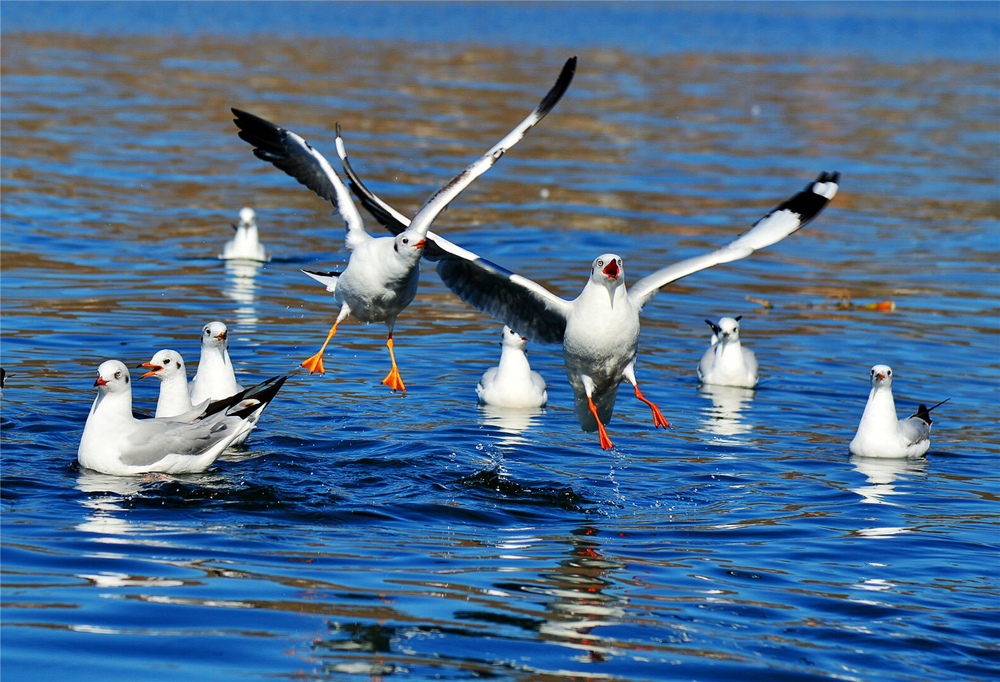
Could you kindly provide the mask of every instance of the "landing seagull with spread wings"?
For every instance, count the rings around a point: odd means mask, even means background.
[[[605,428],[613,412],[618,387],[623,378],[633,386],[636,397],[651,408],[655,426],[669,427],[658,407],[643,396],[637,385],[634,369],[640,325],[640,311],[663,287],[678,279],[713,266],[745,258],[755,251],[777,243],[803,226],[818,214],[837,193],[840,173],[822,173],[802,190],[763,216],[751,229],[723,248],[667,266],[637,281],[627,292],[621,256],[609,252],[594,259],[589,279],[577,299],[565,300],[532,281],[427,231],[424,257],[437,262],[437,271],[446,285],[465,302],[518,330],[533,342],[562,343],[566,373],[574,391],[576,415],[585,431],[598,430],[602,449],[613,448]],[[408,220],[367,189],[351,167],[342,141],[338,136],[337,147],[352,189],[365,208],[393,234],[407,230]]]
[[[347,225],[346,247],[351,253],[347,267],[340,273],[304,272],[326,286],[341,309],[320,350],[301,365],[311,372],[324,373],[322,357],[340,322],[350,315],[363,322],[383,321],[388,329],[387,345],[392,363],[391,370],[382,382],[394,390],[405,391],[393,353],[393,329],[396,318],[413,300],[418,285],[420,257],[432,222],[469,184],[493,165],[556,105],[569,86],[575,72],[576,60],[575,56],[566,62],[555,84],[534,110],[513,130],[476,161],[431,196],[408,224],[393,237],[374,238],[365,231],[360,214],[351,199],[349,191],[325,158],[299,135],[246,112],[233,109],[240,137],[252,145],[256,156],[273,164],[334,205]]]

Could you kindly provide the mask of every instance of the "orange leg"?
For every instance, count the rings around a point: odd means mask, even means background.
[[[315,373],[325,374],[322,358],[325,349],[332,338],[335,334],[339,321],[339,319],[332,327],[327,337],[319,351],[301,364],[301,366],[309,370],[310,374]]]
[[[389,373],[382,382],[384,384],[397,391],[405,391],[405,387],[402,381],[395,359],[393,349],[394,345],[391,331],[386,342],[390,354],[392,365]]]
[[[636,384],[633,384],[636,397],[650,407],[652,411],[654,423],[654,428],[658,427],[669,428],[669,424],[656,405],[644,397]]]
[[[608,451],[614,447],[608,436],[605,427],[598,416],[596,408],[590,396],[588,396],[588,402],[590,411],[597,422],[601,448]]]

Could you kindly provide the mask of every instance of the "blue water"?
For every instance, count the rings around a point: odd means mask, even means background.
[[[2,350],[2,599],[0,671],[4,680],[491,679],[514,680],[982,680],[1000,677],[998,338],[1000,327],[1000,15],[995,4],[452,4],[11,3],[2,4]],[[327,375],[307,377],[295,369],[319,345],[335,313],[330,298],[297,270],[344,264],[342,223],[322,201],[253,155],[235,133],[228,107],[246,108],[298,131],[327,154],[340,121],[356,168],[378,192],[407,212],[507,131],[535,104],[572,53],[580,57],[577,78],[551,115],[451,207],[433,229],[569,297],[577,295],[595,254],[619,252],[631,282],[661,265],[719,247],[823,169],[843,173],[841,194],[812,225],[767,252],[681,280],[645,308],[637,373],[673,426],[654,432],[647,408],[623,390],[609,432],[617,448],[608,453],[577,426],[558,348],[531,346],[529,358],[549,384],[549,406],[534,414],[491,413],[475,407],[475,383],[498,358],[499,325],[456,300],[425,264],[418,298],[396,323],[396,352],[408,392],[395,396],[378,382],[389,368],[382,325],[343,324],[327,354]],[[82,470],[74,462],[98,364],[111,357],[136,366],[162,347],[176,348],[195,366],[201,325],[225,319],[240,380],[292,374],[250,441],[201,475],[120,479]],[[891,363],[900,413],[940,399],[929,455],[905,462],[858,460],[846,452],[867,396],[868,368]],[[754,393],[699,391],[694,370],[710,333],[703,320],[737,314],[762,367],[762,386]],[[243,205],[254,206],[272,262],[257,270],[228,269],[217,257]],[[156,386],[139,381],[135,406],[152,410]],[[897,304],[890,314],[863,307],[887,299]]]

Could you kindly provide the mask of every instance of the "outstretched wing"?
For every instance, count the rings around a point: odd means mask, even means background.
[[[315,150],[299,135],[252,114],[233,108],[234,122],[240,129],[239,137],[254,147],[254,153],[258,158],[271,163],[326,200],[331,202],[347,224],[346,247],[352,250],[371,237],[365,233],[361,216],[351,199],[350,192],[322,154]]]
[[[656,295],[662,287],[681,278],[716,265],[745,258],[757,250],[775,244],[799,229],[816,216],[837,193],[840,174],[823,172],[803,190],[776,207],[755,223],[753,227],[727,246],[710,253],[684,260],[659,270],[635,282],[629,289],[629,299],[640,308]]]
[[[436,268],[444,284],[463,300],[479,310],[503,322],[533,342],[562,343],[571,303],[550,292],[538,283],[521,276],[442,239],[439,244],[444,250]]]
[[[528,131],[544,118],[549,111],[556,105],[568,88],[575,73],[577,59],[575,55],[566,61],[555,84],[541,101],[523,121],[482,156],[431,196],[418,211],[409,227],[424,237],[430,225],[440,212],[444,210],[450,202],[474,180],[494,165],[505,153],[525,136]],[[338,153],[342,146],[338,143]]]
[[[427,242],[423,255],[427,260],[437,261],[444,254],[437,244],[443,239],[427,229],[441,211],[466,187],[475,179],[491,167],[507,151],[523,138],[529,130],[544,118],[559,101],[568,88],[575,73],[577,58],[573,56],[565,63],[555,84],[540,102],[524,120],[482,156],[428,199],[412,221],[394,209],[369,190],[354,171],[349,161],[339,127],[337,131],[336,147],[351,189],[368,212],[393,234],[398,234],[408,228],[423,231]]]

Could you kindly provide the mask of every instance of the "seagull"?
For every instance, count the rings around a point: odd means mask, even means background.
[[[758,365],[753,351],[740,345],[739,322],[743,316],[721,318],[718,324],[704,320],[712,328],[713,334],[710,345],[701,358],[698,368],[698,377],[703,384],[707,384],[746,388],[755,388],[758,382]]]
[[[876,364],[870,370],[872,388],[856,434],[849,446],[850,453],[857,456],[891,458],[916,457],[924,455],[930,447],[929,437],[932,421],[929,413],[948,399],[928,408],[924,404],[920,404],[915,414],[903,420],[898,420],[891,388],[892,384],[892,370],[888,365]]]
[[[407,229],[400,230],[395,237],[374,238],[365,231],[361,217],[345,185],[324,157],[297,134],[251,114],[233,108],[240,137],[254,147],[254,154],[261,159],[270,162],[334,205],[347,225],[346,246],[351,253],[347,267],[341,272],[303,272],[325,286],[340,306],[340,311],[320,350],[301,364],[312,373],[324,373],[322,357],[339,324],[350,315],[363,322],[384,322],[388,330],[387,345],[391,361],[391,370],[382,383],[397,391],[406,391],[394,355],[393,330],[396,318],[412,301],[418,286],[420,258],[431,223],[462,190],[497,161],[552,109],[566,91],[575,72],[576,60],[575,56],[566,62],[556,83],[535,109],[512,131],[481,157],[431,196],[417,213]],[[340,128],[337,124],[337,139],[340,146]]]
[[[547,400],[546,383],[539,373],[531,370],[525,351],[527,344],[527,338],[517,333],[508,326],[504,326],[502,334],[500,365],[487,369],[476,388],[479,404],[508,408],[535,408],[544,406]]]
[[[208,468],[227,447],[248,428],[248,417],[262,406],[258,399],[242,400],[194,422],[160,418],[137,420],[132,415],[131,379],[127,367],[115,359],[101,363],[94,385],[99,390],[86,422],[78,450],[78,462],[85,468],[112,475],[134,475],[152,472],[176,474],[201,472]]]
[[[650,407],[655,427],[670,427],[657,406],[643,396],[636,382],[634,369],[642,309],[662,288],[676,280],[712,266],[745,258],[755,251],[781,241],[813,219],[837,193],[840,174],[823,172],[802,190],[770,211],[736,240],[718,250],[669,265],[637,281],[630,291],[626,290],[622,257],[613,253],[602,254],[592,262],[589,280],[578,297],[567,301],[533,281],[512,272],[429,231],[423,257],[438,262],[437,270],[445,285],[468,304],[522,332],[531,342],[561,343],[568,380],[574,391],[576,414],[584,431],[598,431],[602,449],[613,448],[605,428],[612,414],[620,381],[627,380],[633,387],[636,397]],[[407,229],[408,220],[365,187],[351,166],[338,137],[338,151],[351,187],[367,211],[394,234]]]
[[[239,224],[232,226],[236,233],[232,239],[224,245],[223,253],[218,256],[221,260],[241,260],[266,262],[270,260],[263,245],[259,241],[258,227],[256,223],[255,211],[249,207],[243,207],[239,213]]]
[[[149,361],[141,364],[139,368],[149,368],[147,372],[141,375],[139,379],[151,376],[156,376],[160,383],[157,405],[154,418],[173,418],[191,412],[194,407],[191,400],[184,361],[182,357],[178,352],[168,349],[163,349],[154,354]],[[201,404],[206,405],[209,398]]]
[[[234,395],[244,389],[236,380],[232,363],[228,351],[228,329],[224,322],[212,321],[203,327],[201,341],[201,355],[197,371],[190,384],[190,399],[192,404],[196,405],[207,399],[219,400]]]
[[[209,415],[230,404],[246,399],[258,399],[263,404],[247,419],[250,428],[231,444],[241,445],[256,426],[263,410],[271,401],[288,377],[272,377],[248,389],[244,389],[233,395],[220,399],[208,398],[195,406],[191,401],[183,357],[175,350],[165,349],[158,352],[147,362],[141,364],[139,368],[149,368],[147,372],[141,375],[140,379],[155,375],[160,380],[160,386],[155,417],[172,419],[191,422]]]

